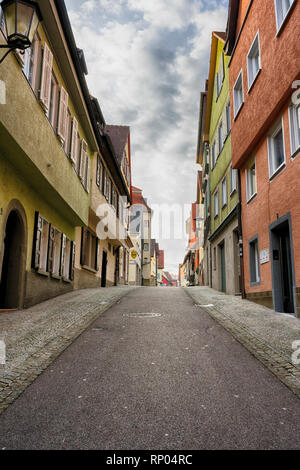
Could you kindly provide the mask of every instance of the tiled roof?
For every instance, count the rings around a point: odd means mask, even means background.
[[[119,165],[121,163],[123,156],[124,151],[127,143],[129,132],[130,134],[130,129],[128,126],[112,125],[107,125],[105,129],[106,132],[109,136],[115,150]]]
[[[142,205],[149,211],[147,212],[151,212],[151,209],[147,204],[143,197],[142,192],[143,191],[138,188],[134,187],[132,187],[132,203],[135,205]]]

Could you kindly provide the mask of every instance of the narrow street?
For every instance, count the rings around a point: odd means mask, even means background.
[[[25,391],[21,396],[0,415],[0,448],[12,449],[190,449],[300,449],[300,414],[299,399],[222,327],[194,302],[183,289],[139,288],[130,292],[111,308],[100,315]]]

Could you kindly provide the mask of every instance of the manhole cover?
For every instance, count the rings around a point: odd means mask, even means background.
[[[124,317],[137,318],[148,318],[155,317],[159,317],[162,315],[159,313],[130,313],[128,314],[123,314]]]

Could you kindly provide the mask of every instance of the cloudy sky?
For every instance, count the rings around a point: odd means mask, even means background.
[[[84,50],[89,72],[87,79],[91,94],[97,97],[107,123],[127,125],[131,127],[132,162],[133,184],[141,188],[150,205],[156,205],[161,203],[186,205],[196,200],[196,155],[199,97],[207,78],[211,37],[212,30],[221,31],[226,28],[228,0],[65,0],[78,46]],[[183,260],[187,243],[183,236],[180,240],[160,240],[160,247],[165,250],[166,269],[177,274],[179,263]]]

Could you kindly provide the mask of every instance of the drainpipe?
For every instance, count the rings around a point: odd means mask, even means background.
[[[244,261],[243,242],[242,221],[242,207],[241,186],[241,177],[240,168],[238,171],[238,192],[239,196],[238,209],[238,224],[239,240],[240,260],[241,282],[242,299],[246,299],[245,285],[244,268]]]

